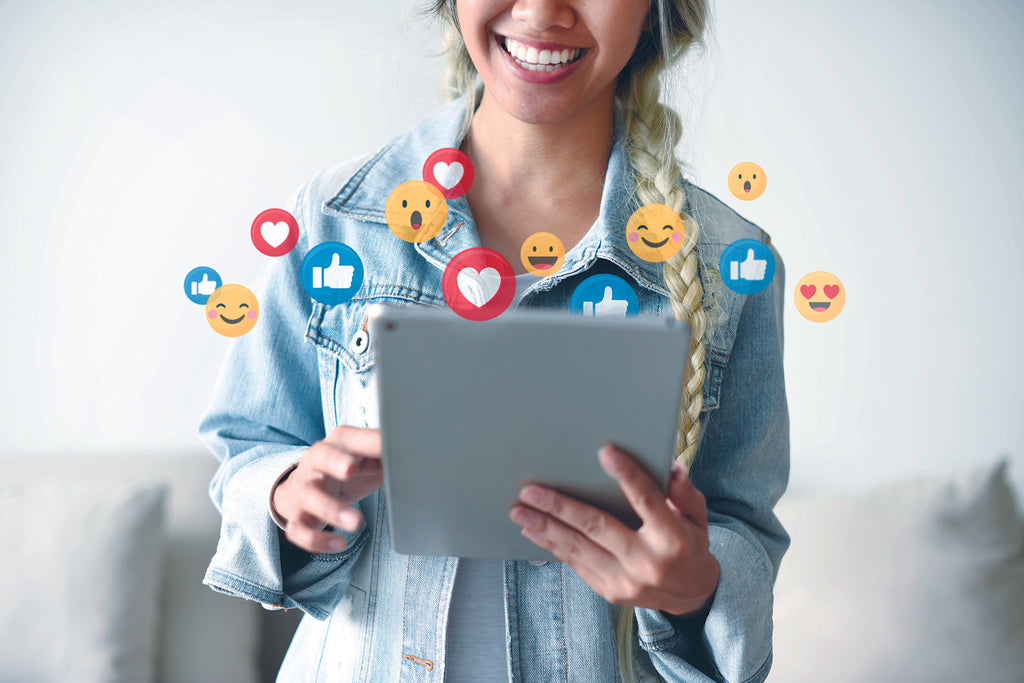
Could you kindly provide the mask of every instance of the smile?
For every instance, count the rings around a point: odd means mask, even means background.
[[[531,265],[539,269],[546,269],[552,267],[557,261],[558,257],[552,256],[545,257],[541,256],[532,256],[527,258]]]
[[[511,38],[498,36],[499,44],[512,58],[518,66],[531,71],[552,72],[565,67],[574,63],[586,52],[583,48],[567,48],[559,49],[540,48],[524,44]]]
[[[641,237],[641,241],[646,245],[651,248],[657,249],[663,246],[671,239],[667,237],[663,240],[659,242],[650,242],[646,237]]]
[[[830,302],[809,302],[808,304],[811,309],[816,312],[823,312],[827,310],[830,306]]]
[[[224,317],[222,313],[218,316],[222,319],[221,320],[229,324],[238,324],[246,318],[245,314],[235,319],[229,319]]]

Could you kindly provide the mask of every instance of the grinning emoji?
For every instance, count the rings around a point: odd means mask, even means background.
[[[259,305],[255,296],[250,290],[243,286],[235,284],[227,284],[216,289],[209,297],[206,304],[207,319],[212,329],[223,336],[232,337],[237,337],[245,334],[252,330],[258,320],[259,312]]]
[[[845,288],[837,277],[830,273],[823,271],[815,271],[804,276],[799,282],[794,292],[794,302],[799,313],[805,318],[814,322],[827,322],[833,320],[843,309],[846,297]]]
[[[424,242],[434,238],[444,226],[447,219],[447,202],[439,189],[430,183],[419,180],[412,180],[401,184],[392,191],[387,200],[385,207],[385,217],[389,227],[395,235],[405,241],[415,243]]]
[[[527,271],[535,275],[543,277],[554,273],[563,265],[565,254],[564,246],[558,237],[548,232],[537,232],[528,237],[522,245],[520,254],[522,262]]]
[[[641,207],[634,212],[627,223],[626,230],[627,241],[630,248],[637,257],[650,262],[662,262],[671,258],[680,248],[683,242],[685,231],[683,220],[675,211],[666,205],[653,203]]]
[[[728,180],[728,186],[733,195],[739,199],[746,201],[754,200],[761,196],[766,187],[766,175],[764,171],[758,164],[751,162],[741,162],[732,168]]]

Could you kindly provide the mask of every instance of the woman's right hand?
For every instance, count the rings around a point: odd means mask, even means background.
[[[381,464],[381,430],[339,426],[329,434],[303,452],[295,470],[272,491],[272,504],[276,512],[286,520],[285,536],[293,545],[312,553],[338,552],[346,546],[345,538],[324,529],[327,525],[351,532],[358,530],[363,520],[361,512],[353,505],[381,487],[383,480]]]

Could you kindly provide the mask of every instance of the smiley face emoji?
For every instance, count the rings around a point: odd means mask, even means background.
[[[528,237],[522,245],[520,254],[523,265],[530,273],[542,277],[553,274],[563,265],[565,254],[564,246],[558,237],[548,232],[537,232]]]
[[[237,337],[245,334],[252,330],[258,320],[259,312],[259,304],[254,294],[246,287],[235,284],[227,284],[218,288],[209,296],[206,306],[207,320],[215,332],[227,337]]]
[[[662,262],[668,260],[678,252],[684,240],[685,230],[682,218],[671,208],[662,204],[647,204],[634,212],[627,223],[626,230],[627,243],[632,251],[637,257],[650,262]]]
[[[797,310],[803,317],[814,322],[828,322],[837,317],[844,307],[846,297],[845,288],[839,279],[832,274],[824,271],[815,271],[804,276],[799,282],[794,292],[794,299]]]
[[[766,187],[766,175],[764,171],[758,164],[751,162],[741,162],[732,168],[728,180],[728,186],[733,195],[739,199],[746,201],[757,199],[764,191]]]
[[[420,180],[413,180],[402,183],[391,192],[385,206],[385,217],[388,225],[394,234],[405,241],[415,243],[424,242],[434,238],[445,225],[448,212],[446,200],[439,189],[430,183]]]

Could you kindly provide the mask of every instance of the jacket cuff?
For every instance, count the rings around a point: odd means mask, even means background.
[[[677,617],[654,609],[636,608],[639,643],[649,653],[656,667],[662,671],[678,669],[678,659],[693,663],[706,663],[701,668],[707,676],[733,681],[762,681],[767,675],[771,660],[772,626],[772,569],[765,552],[729,527],[711,525],[709,529],[710,548],[720,565],[719,583],[702,625],[693,617]]]
[[[268,498],[268,508],[271,518],[281,531],[285,531],[287,522],[274,507],[273,500],[273,496],[276,489],[297,467],[298,463],[296,462],[292,464],[280,474],[271,486]]]

